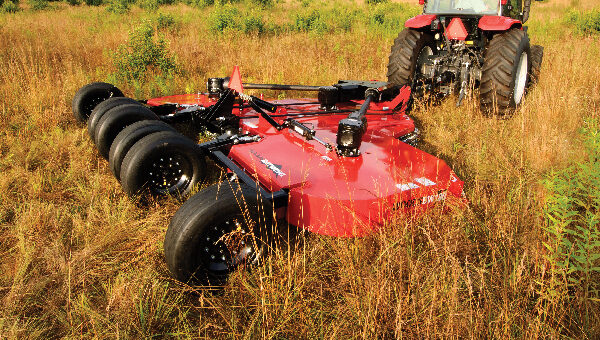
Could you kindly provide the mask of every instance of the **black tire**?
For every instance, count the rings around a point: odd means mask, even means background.
[[[432,54],[436,52],[433,36],[425,32],[421,32],[411,29],[403,29],[394,41],[389,58],[387,76],[389,82],[400,86],[405,85],[412,86],[415,78],[415,73],[421,71],[417,69],[417,64],[422,63],[424,58],[430,53]]]
[[[174,196],[182,198],[188,195],[194,186],[205,178],[206,164],[204,156],[198,148],[196,143],[180,134],[170,131],[152,133],[144,137],[135,143],[127,153],[121,165],[120,176],[122,186],[125,192],[132,197],[148,193],[153,197],[168,196]]]
[[[111,84],[100,82],[95,82],[84,86],[77,91],[72,102],[72,107],[74,118],[79,122],[86,122],[92,111],[98,104],[112,97],[123,97],[123,93],[118,88]]]
[[[141,106],[143,105],[135,100],[131,98],[125,97],[117,97],[115,98],[110,98],[97,105],[92,112],[89,117],[87,122],[88,126],[88,133],[92,141],[95,141],[95,130],[99,121],[102,117],[107,112],[113,108],[121,105],[132,104],[137,104]]]
[[[115,107],[106,112],[99,121],[95,130],[95,144],[101,156],[108,159],[110,148],[117,135],[126,127],[136,122],[144,120],[159,120],[158,116],[148,109],[142,106],[135,104],[128,104]]]
[[[256,263],[268,250],[268,235],[273,225],[273,211],[267,202],[259,202],[257,192],[243,185],[241,187],[235,182],[224,182],[209,187],[196,194],[184,203],[174,216],[165,235],[164,248],[167,266],[174,277],[183,282],[202,285],[222,285],[226,283],[228,275],[240,265]]]
[[[530,85],[535,85],[539,80],[543,58],[544,52],[544,47],[539,45],[531,45],[531,68],[529,74],[529,79]]]
[[[509,113],[516,108],[523,98],[527,85],[528,77],[528,73],[530,69],[531,58],[529,38],[525,32],[519,29],[511,29],[510,31],[494,35],[484,53],[484,64],[482,70],[482,74],[480,88],[480,105],[483,112],[495,112],[502,115]]]
[[[178,131],[166,123],[158,120],[142,120],[128,126],[119,133],[113,142],[110,149],[108,158],[109,160],[109,166],[111,171],[117,180],[120,180],[120,171],[122,162],[130,148],[138,141],[144,137],[153,133],[165,131],[171,131],[176,132]]]

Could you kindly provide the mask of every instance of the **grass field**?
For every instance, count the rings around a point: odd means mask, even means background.
[[[73,120],[70,105],[75,90],[91,81],[115,80],[128,95],[138,97],[203,90],[205,78],[227,76],[233,65],[239,65],[247,82],[329,84],[341,79],[385,79],[388,51],[405,18],[419,12],[417,5],[330,3],[303,1],[279,2],[262,9],[250,2],[224,6],[193,7],[182,4],[161,6],[159,11],[132,6],[128,11],[108,11],[106,6],[75,6],[54,2],[42,10],[35,10],[34,2],[22,3],[20,12],[0,14],[0,338],[91,337],[288,338],[600,338],[599,261],[600,241],[588,236],[587,269],[576,270],[564,264],[574,253],[559,246],[573,237],[551,228],[552,186],[545,185],[554,175],[588,159],[585,134],[597,136],[600,104],[600,35],[577,27],[573,7],[585,12],[600,8],[600,1],[534,1],[529,33],[533,43],[546,47],[540,82],[528,95],[520,109],[509,119],[487,118],[479,111],[476,98],[455,109],[456,98],[449,98],[440,105],[416,108],[412,114],[423,132],[423,149],[445,160],[464,182],[470,205],[465,211],[441,215],[434,213],[417,218],[397,217],[380,233],[360,239],[339,239],[304,233],[290,251],[279,250],[255,270],[236,272],[223,290],[216,294],[189,287],[171,279],[163,259],[162,241],[170,219],[180,204],[172,199],[142,207],[127,198],[88,138],[86,129]],[[166,76],[154,67],[146,78],[136,81],[120,78],[113,54],[144,21],[167,39],[168,49],[177,66]],[[236,19],[251,16],[263,19],[263,27],[243,21],[221,33],[218,16],[233,9]],[[319,24],[304,26],[296,14],[306,18],[317,9]],[[598,232],[596,207],[588,209],[592,234]],[[388,10],[403,8],[392,16]],[[570,220],[561,225],[568,230]]]

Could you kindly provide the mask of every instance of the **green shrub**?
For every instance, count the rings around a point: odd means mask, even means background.
[[[600,297],[600,146],[600,125],[597,121],[589,120],[583,130],[586,148],[589,156],[587,160],[561,171],[550,172],[543,184],[549,193],[545,206],[544,213],[546,220],[543,230],[547,239],[544,244],[547,250],[546,258],[550,265],[550,280],[543,290],[544,296],[550,300],[555,301],[565,297],[569,299],[577,299],[586,305],[592,301],[597,301]]]
[[[66,0],[69,5],[73,6],[80,5],[81,3],[81,1],[79,0]]]
[[[47,0],[28,0],[28,4],[30,5],[31,9],[35,11],[42,10],[48,8],[49,4]]]
[[[304,32],[310,32],[323,33],[328,30],[328,26],[324,19],[322,14],[322,10],[312,9],[312,10],[301,13],[294,14],[293,25],[294,30]]]
[[[214,4],[214,0],[184,0],[184,4],[185,2],[186,4],[194,7],[203,8],[210,6],[211,6]]]
[[[177,30],[179,26],[179,22],[177,21],[176,20],[174,16],[170,14],[160,13],[159,13],[155,20],[157,30],[160,31]]]
[[[89,6],[99,6],[103,4],[103,0],[84,0],[85,4]]]
[[[273,6],[274,4],[274,0],[249,0],[250,3],[254,5],[258,6],[262,8],[268,8]]]
[[[263,34],[266,30],[266,26],[263,20],[261,15],[251,14],[245,16],[243,23],[243,29],[244,33],[249,34]]]
[[[238,9],[229,4],[222,5],[216,6],[208,18],[209,29],[214,32],[236,31],[240,29],[240,25],[238,22],[238,18],[240,17],[240,13]]]
[[[165,5],[173,4],[175,0],[137,0],[137,3],[139,7],[148,11],[156,11],[160,6]]]
[[[149,11],[153,12],[159,9],[160,4],[158,0],[138,0],[137,3],[138,6],[143,9]]]
[[[371,30],[381,31],[391,35],[397,35],[403,28],[406,20],[420,13],[420,8],[416,6],[399,3],[393,3],[380,3],[372,7],[368,17],[367,27]]]
[[[7,13],[13,13],[17,12],[21,9],[20,8],[18,4],[18,0],[16,1],[6,0],[4,1],[0,0],[0,8],[0,12]]]
[[[567,21],[575,26],[576,30],[580,33],[587,34],[600,33],[600,9],[595,9],[590,11],[584,12],[574,10],[570,11],[567,15]]]
[[[114,76],[117,80],[126,82],[134,85],[144,82],[151,75],[161,78],[171,78],[177,72],[177,67],[174,58],[168,50],[166,41],[163,37],[159,35],[155,37],[155,32],[153,26],[148,22],[143,22],[130,33],[128,42],[120,46],[116,52],[112,54],[113,63],[117,71]]]
[[[350,10],[346,9],[346,10],[340,12],[339,15],[336,15],[338,18],[336,22],[337,24],[337,28],[342,31],[347,32],[349,32],[357,21],[357,14],[360,12],[357,10]]]
[[[107,5],[106,10],[113,13],[120,14],[127,13],[130,9],[131,4],[131,0],[109,0]]]

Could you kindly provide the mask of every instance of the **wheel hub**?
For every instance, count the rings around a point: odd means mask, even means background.
[[[526,52],[523,52],[520,58],[515,77],[514,94],[513,93],[515,105],[519,105],[523,97],[525,91],[525,87],[527,82],[528,56]]]
[[[204,236],[201,248],[201,255],[207,263],[207,270],[215,272],[222,272],[229,271],[239,265],[246,262],[251,261],[255,254],[255,249],[252,242],[249,238],[251,235],[243,229],[242,224],[235,219],[230,219],[220,225],[209,228]]]
[[[181,188],[189,184],[191,180],[191,166],[189,162],[180,155],[171,155],[169,156],[162,156],[158,157],[151,163],[148,175],[150,187],[154,191],[161,194],[172,194]]]

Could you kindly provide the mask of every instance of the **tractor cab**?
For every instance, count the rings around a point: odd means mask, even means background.
[[[488,15],[509,17],[520,21],[523,23],[528,19],[529,15],[531,0],[429,0],[425,1],[421,0],[420,3],[424,5],[424,14],[462,15],[486,16]]]
[[[428,14],[465,15],[500,15],[501,9],[500,0],[430,0],[425,3],[424,13]]]

